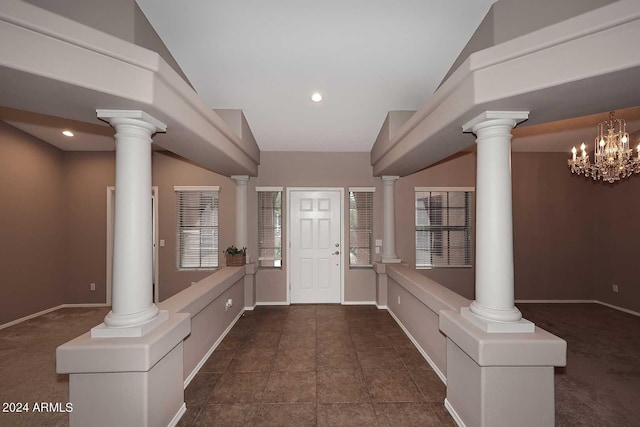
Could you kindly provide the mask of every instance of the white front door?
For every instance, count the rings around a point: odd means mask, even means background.
[[[342,262],[341,231],[342,193],[338,190],[321,190],[317,191],[297,190],[290,190],[290,277],[291,303],[341,303],[341,266]]]

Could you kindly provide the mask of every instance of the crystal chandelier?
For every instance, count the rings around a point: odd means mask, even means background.
[[[621,119],[616,119],[613,110],[609,116],[609,120],[598,124],[598,135],[595,139],[594,147],[594,163],[590,162],[589,156],[586,151],[586,146],[583,142],[580,147],[582,156],[577,157],[577,150],[575,145],[572,149],[572,159],[568,160],[571,172],[598,180],[607,181],[611,183],[630,176],[634,173],[640,173],[640,143],[637,148],[637,155],[633,159],[633,151],[629,146],[629,136],[626,130],[626,122]]]

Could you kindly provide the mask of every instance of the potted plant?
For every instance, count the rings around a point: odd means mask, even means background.
[[[246,264],[246,246],[240,249],[231,244],[224,252],[226,260],[226,266],[242,266]]]

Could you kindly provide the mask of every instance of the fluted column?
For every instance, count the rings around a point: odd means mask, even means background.
[[[385,263],[401,263],[396,253],[395,242],[395,203],[394,199],[395,191],[395,182],[400,178],[397,176],[382,176],[383,190],[383,229],[382,262]]]
[[[468,311],[463,311],[462,315],[473,321],[481,320],[478,324],[490,332],[533,332],[533,324],[523,319],[521,314],[514,304],[513,220],[512,215],[511,160],[511,129],[518,123],[528,118],[528,112],[513,112],[487,111],[465,125],[462,129],[476,134],[477,152],[476,206],[476,250],[475,281],[476,299],[470,306]]]
[[[98,117],[108,122],[115,128],[116,152],[115,176],[116,180],[112,294],[112,308],[105,318],[104,325],[92,329],[92,336],[141,336],[152,326],[151,321],[158,320],[159,309],[152,301],[152,275],[153,263],[151,191],[151,151],[152,135],[157,132],[166,130],[166,125],[144,112],[135,110],[97,110]]]
[[[247,191],[249,176],[243,175],[235,175],[230,177],[236,182],[236,246],[241,249],[247,246]]]

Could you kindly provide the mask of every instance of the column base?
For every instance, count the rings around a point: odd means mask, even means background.
[[[535,332],[535,324],[532,322],[523,318],[517,321],[511,322],[502,322],[485,319],[480,317],[475,314],[467,307],[461,307],[460,312],[461,316],[485,332],[492,333],[531,333]]]
[[[168,310],[160,310],[155,318],[139,325],[120,327],[111,327],[103,323],[91,329],[91,338],[107,338],[130,337],[141,337],[145,335],[167,320],[169,316]]]
[[[459,425],[486,427],[553,427],[555,422],[554,381],[554,366],[566,366],[566,342],[539,327],[532,334],[491,334],[473,326],[456,310],[441,310],[439,319],[441,332],[447,337],[446,348],[447,388],[446,407]]]

